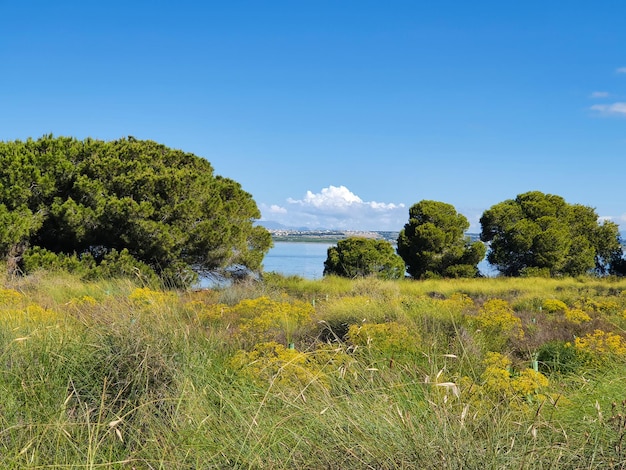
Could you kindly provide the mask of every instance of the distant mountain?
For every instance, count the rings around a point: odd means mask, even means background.
[[[322,230],[326,229],[312,229],[308,227],[300,227],[288,226],[275,221],[257,221],[256,224],[264,227],[269,230],[275,230],[298,231],[303,231]]]
[[[286,229],[289,228],[279,222],[271,221],[257,221],[256,224],[257,225],[265,227],[267,229],[278,230],[282,229]]]

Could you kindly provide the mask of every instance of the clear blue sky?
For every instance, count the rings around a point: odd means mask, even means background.
[[[128,135],[152,140],[208,158],[218,174],[232,178],[253,195],[265,218],[286,224],[361,229],[399,230],[408,219],[408,207],[425,198],[451,203],[470,220],[475,232],[483,210],[532,189],[563,196],[569,202],[595,207],[598,213],[626,226],[626,1],[394,1],[348,0],[234,1],[0,1],[0,140],[35,138],[47,134],[114,139]]]

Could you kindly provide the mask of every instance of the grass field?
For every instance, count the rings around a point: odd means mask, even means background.
[[[333,277],[315,281],[270,275],[260,282],[196,292],[166,291],[121,280],[88,283],[58,272],[2,281],[0,296],[0,468],[45,468],[196,469],[200,468],[335,469],[457,469],[626,468],[626,280],[588,278],[566,279],[498,279],[410,281],[347,280]]]

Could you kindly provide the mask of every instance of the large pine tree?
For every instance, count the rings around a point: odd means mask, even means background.
[[[50,254],[88,260],[97,266],[119,257],[120,253],[176,284],[188,284],[198,274],[238,265],[256,271],[271,244],[271,237],[265,229],[253,224],[261,215],[252,197],[236,181],[214,175],[212,166],[206,159],[150,141],[137,140],[131,137],[109,142],[91,139],[80,140],[49,135],[36,140],[0,142],[0,255],[8,260],[10,267],[25,269],[25,259],[38,260],[49,259]]]

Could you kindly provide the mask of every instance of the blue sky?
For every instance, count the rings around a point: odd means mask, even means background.
[[[0,2],[0,140],[35,138],[47,134],[113,139],[129,135],[152,140],[205,157],[213,164],[216,173],[236,180],[254,197],[265,218],[288,225],[350,229],[399,230],[408,219],[408,207],[424,198],[450,203],[471,221],[471,231],[478,231],[480,214],[491,206],[529,190],[538,190],[596,208],[599,215],[626,226],[625,170],[626,166],[626,1],[514,2],[325,0],[259,1],[54,1]]]

